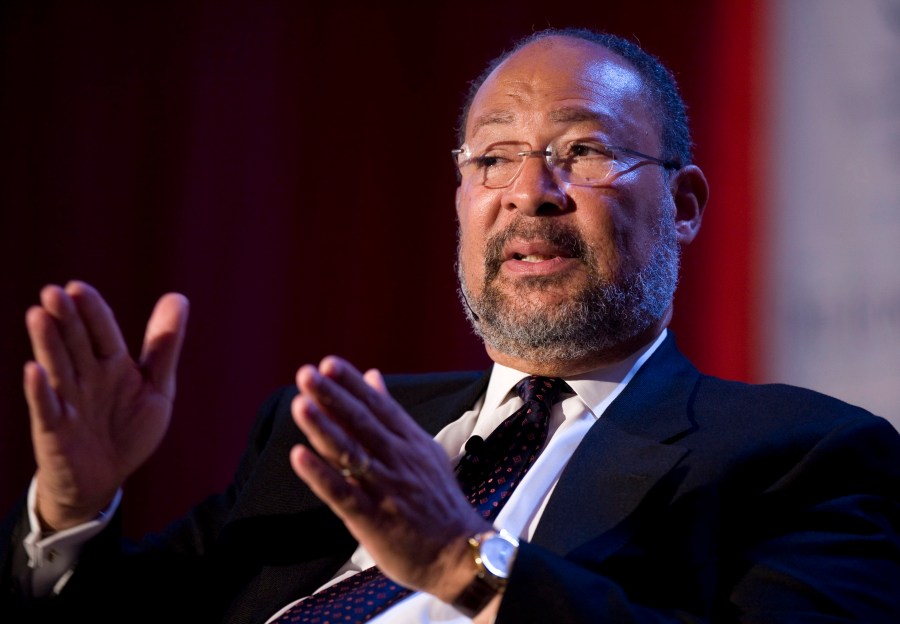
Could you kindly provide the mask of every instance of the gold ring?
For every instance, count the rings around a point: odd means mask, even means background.
[[[340,462],[341,466],[340,473],[344,478],[352,478],[359,480],[366,476],[369,471],[371,464],[371,457],[366,453],[361,453],[358,460],[352,461],[349,453],[346,452],[341,455]]]

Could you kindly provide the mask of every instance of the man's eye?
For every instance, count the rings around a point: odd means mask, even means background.
[[[566,155],[571,158],[600,157],[612,158],[612,154],[604,147],[600,145],[584,143],[576,143],[569,146],[566,151]]]
[[[473,164],[478,168],[488,168],[498,166],[508,161],[504,158],[497,155],[486,154],[472,159]]]

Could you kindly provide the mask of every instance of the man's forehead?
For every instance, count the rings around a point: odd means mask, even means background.
[[[529,44],[502,62],[481,86],[472,103],[468,118],[467,136],[471,137],[486,126],[500,126],[514,124],[526,115],[537,113],[552,123],[574,123],[595,121],[607,125],[621,121],[618,117],[636,112],[628,108],[644,108],[643,81],[635,69],[617,54],[595,43],[567,38],[552,38]]]
[[[544,115],[545,119],[554,124],[569,124],[592,123],[602,126],[613,126],[618,120],[601,107],[567,105],[550,109]],[[495,108],[479,112],[472,119],[470,126],[470,132],[473,137],[481,130],[493,126],[510,126],[516,124],[520,119],[521,115],[519,111],[507,108]]]

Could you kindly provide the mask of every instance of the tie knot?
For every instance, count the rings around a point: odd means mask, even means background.
[[[532,375],[519,381],[515,387],[516,392],[525,403],[536,402],[542,404],[545,409],[549,410],[557,400],[561,392],[569,388],[568,384],[560,378],[552,378]]]

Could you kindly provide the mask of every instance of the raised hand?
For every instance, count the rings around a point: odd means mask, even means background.
[[[307,436],[313,450],[300,444],[291,451],[291,463],[296,473],[340,517],[357,540],[365,546],[383,572],[401,584],[431,593],[446,601],[454,599],[472,578],[474,568],[465,537],[492,528],[468,503],[452,471],[445,451],[405,413],[387,392],[380,374],[373,369],[362,375],[347,362],[330,356],[317,367],[305,366],[297,372],[297,383],[301,393],[291,406],[295,421]]]
[[[45,529],[60,530],[91,520],[109,504],[119,486],[155,451],[168,427],[175,390],[175,373],[186,328],[188,301],[180,294],[167,294],[158,301],[148,323],[140,356],[136,362],[129,354],[112,312],[97,290],[82,282],[71,282],[63,288],[48,285],[40,292],[40,303],[26,311],[26,324],[36,360],[25,364],[24,389],[30,412],[32,437],[37,465],[37,510]]]

